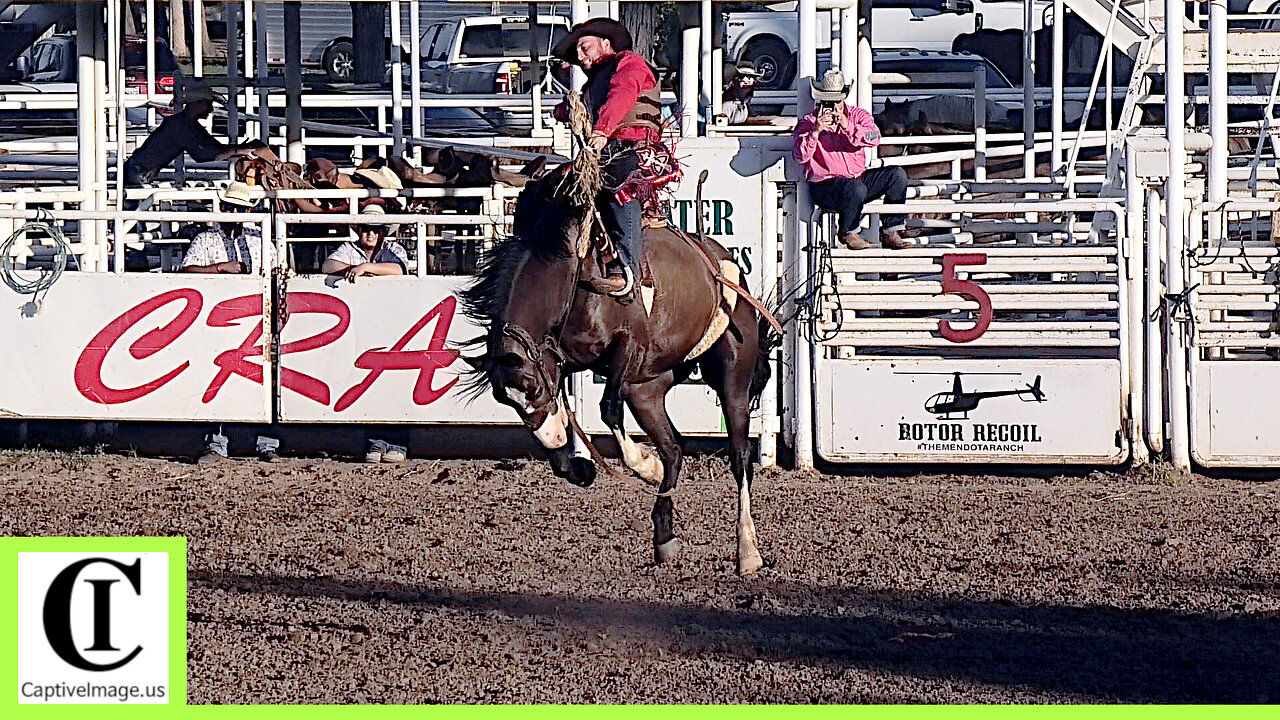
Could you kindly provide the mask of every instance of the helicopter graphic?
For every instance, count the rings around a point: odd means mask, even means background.
[[[926,411],[947,420],[969,418],[969,412],[975,409],[982,400],[996,397],[1015,396],[1025,402],[1045,402],[1046,397],[1041,388],[1041,376],[1037,375],[1033,383],[1027,384],[1025,388],[995,391],[964,391],[961,377],[967,375],[1010,375],[1017,376],[1021,373],[902,372],[894,374],[915,375],[953,375],[952,391],[936,393],[927,399],[924,406]]]

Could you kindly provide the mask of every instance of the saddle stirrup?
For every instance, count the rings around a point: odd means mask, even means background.
[[[618,297],[625,296],[633,290],[635,283],[634,275],[629,265],[624,263],[622,268],[624,276],[626,280],[626,284],[622,289],[615,291],[608,292],[609,296]]]

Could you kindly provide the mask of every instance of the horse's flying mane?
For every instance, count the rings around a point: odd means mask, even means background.
[[[512,235],[498,242],[480,260],[476,281],[459,294],[465,315],[475,323],[490,330],[487,334],[461,343],[464,348],[481,348],[486,351],[466,377],[464,394],[474,397],[489,389],[490,371],[494,368],[488,352],[489,342],[505,323],[505,312],[517,273],[529,257],[550,260],[566,256],[570,251],[569,225],[577,222],[579,210],[574,208],[563,191],[566,173],[558,171],[526,185],[517,199]]]

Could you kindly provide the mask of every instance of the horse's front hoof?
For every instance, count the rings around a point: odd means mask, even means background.
[[[654,546],[654,555],[656,564],[665,564],[671,562],[678,556],[680,549],[680,541],[676,536],[664,543]]]
[[[574,485],[585,488],[593,484],[597,474],[596,468],[593,462],[589,459],[575,456],[570,461],[569,473],[567,479]]]
[[[746,576],[754,574],[763,567],[763,562],[762,558],[758,552],[752,552],[747,554],[740,554],[737,560],[738,572],[739,576]]]

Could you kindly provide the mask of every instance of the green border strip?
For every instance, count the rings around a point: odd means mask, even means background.
[[[11,717],[135,718],[142,716],[170,716],[177,708],[186,706],[187,676],[187,542],[185,537],[0,537],[0,586],[6,589],[0,593],[0,649],[0,677],[5,679],[0,709],[11,708]],[[101,705],[43,705],[19,704],[13,690],[17,682],[17,557],[20,552],[153,552],[169,554],[169,689],[170,703],[166,705],[105,704]]]

